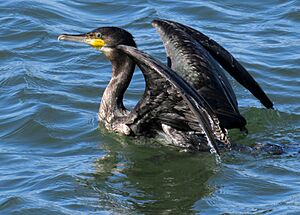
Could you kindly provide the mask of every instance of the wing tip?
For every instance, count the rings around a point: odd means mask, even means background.
[[[274,109],[274,105],[272,101],[269,99],[266,101],[262,101],[262,104],[268,109]]]

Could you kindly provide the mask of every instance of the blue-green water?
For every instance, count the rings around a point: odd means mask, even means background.
[[[157,1],[146,0],[118,1],[11,0],[0,2],[0,189],[0,214],[223,214],[300,214],[300,9],[300,1],[295,0],[241,1]],[[142,141],[134,141],[107,132],[98,126],[97,113],[102,93],[110,78],[111,66],[104,56],[88,46],[58,42],[56,37],[62,33],[83,33],[101,26],[117,26],[127,29],[134,35],[139,48],[164,61],[165,55],[161,40],[150,24],[153,18],[167,18],[193,26],[216,40],[235,55],[263,87],[275,104],[276,110],[265,110],[253,96],[231,79],[238,98],[240,109],[247,119],[250,134],[246,137],[233,130],[230,134],[231,142],[251,145],[255,143],[276,144],[284,148],[285,153],[281,155],[255,154],[233,151],[222,154],[222,163],[217,165],[212,155],[183,153],[161,145]],[[126,95],[126,105],[133,108],[143,91],[144,85],[141,73],[137,72]]]

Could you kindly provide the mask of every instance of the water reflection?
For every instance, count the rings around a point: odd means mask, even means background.
[[[213,187],[209,186],[208,180],[214,173],[217,169],[214,158],[209,154],[197,154],[181,153],[177,151],[154,143],[150,147],[148,142],[146,145],[139,141],[113,135],[106,138],[106,142],[100,146],[105,148],[106,154],[99,158],[95,163],[95,173],[90,182],[90,186],[100,194],[99,205],[107,210],[124,214],[133,212],[166,214],[180,213],[194,213],[192,207],[196,201],[208,195],[213,191]]]

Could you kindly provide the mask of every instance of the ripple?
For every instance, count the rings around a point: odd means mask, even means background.
[[[13,196],[12,197],[8,197],[1,202],[0,205],[0,210],[4,212],[8,209],[11,208],[15,207],[20,204],[24,203],[23,199],[19,197]]]
[[[0,189],[0,214],[133,214],[172,213],[189,214],[208,213],[215,214],[228,213],[232,214],[297,213],[300,207],[299,185],[300,97],[299,70],[300,66],[299,17],[299,2],[294,0],[257,2],[217,1],[204,2],[180,1],[147,1],[143,0],[129,1],[68,1],[15,0],[0,2],[1,45],[0,56],[0,167],[1,174]],[[154,18],[165,18],[179,21],[195,27],[220,43],[237,57],[261,85],[275,103],[275,110],[265,110],[253,96],[231,79],[243,114],[248,120],[249,136],[241,136],[238,131],[230,131],[231,142],[248,145],[259,144],[274,144],[283,147],[284,151],[282,155],[251,154],[233,151],[222,155],[223,163],[217,167],[209,154],[193,154],[181,153],[153,142],[121,137],[98,127],[97,113],[102,94],[111,76],[111,65],[104,55],[88,46],[58,42],[57,35],[64,33],[83,33],[100,26],[120,26],[132,32],[140,49],[166,62],[166,56],[161,40],[150,23]],[[142,73],[137,69],[126,95],[125,104],[132,109],[142,95],[145,85]]]

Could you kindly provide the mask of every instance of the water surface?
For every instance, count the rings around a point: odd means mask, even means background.
[[[0,3],[0,139],[0,214],[7,214],[222,214],[300,214],[300,208],[300,75],[300,2],[295,0],[270,0],[249,2],[237,1],[155,1],[146,0],[126,1],[71,1],[11,0]],[[216,40],[234,54],[256,79],[274,102],[277,110],[267,110],[247,91],[231,79],[242,113],[247,119],[250,134],[246,137],[233,130],[230,134],[231,142],[249,145],[254,143],[275,144],[283,147],[285,152],[281,155],[253,154],[233,151],[222,154],[222,163],[218,166],[210,154],[188,154],[154,143],[133,140],[110,133],[98,126],[97,113],[102,93],[110,78],[111,65],[100,53],[85,45],[57,42],[57,36],[62,33],[83,33],[101,26],[118,26],[126,29],[134,35],[139,48],[165,62],[165,55],[161,40],[149,22],[156,18],[167,18],[190,25]],[[137,71],[126,95],[125,103],[130,108],[139,100],[144,88],[142,74]]]

